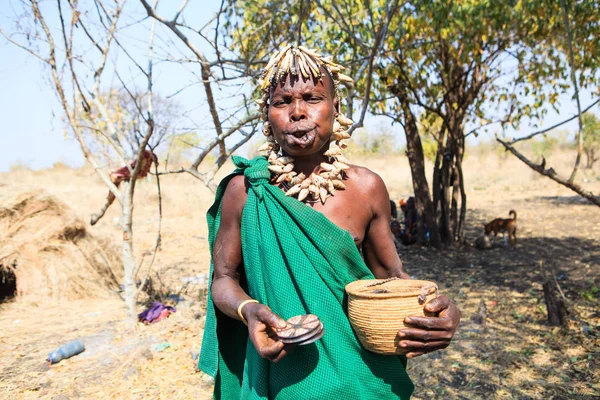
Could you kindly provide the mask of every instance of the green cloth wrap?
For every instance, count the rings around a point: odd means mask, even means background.
[[[243,173],[250,185],[241,223],[241,235],[245,277],[241,283],[249,296],[270,307],[272,311],[285,319],[301,314],[315,314],[321,319],[325,330],[324,336],[313,344],[296,347],[278,363],[273,363],[260,357],[249,339],[247,328],[243,323],[222,314],[213,304],[209,289],[207,315],[198,368],[215,378],[214,399],[291,399],[295,400],[336,398],[364,400],[409,399],[414,387],[405,370],[406,357],[376,355],[366,350],[358,342],[347,317],[347,301],[344,286],[354,280],[374,278],[372,273],[365,264],[350,234],[336,226],[322,214],[294,198],[286,196],[281,189],[269,184],[270,176],[267,158],[259,157],[249,160],[234,156],[233,161],[238,168],[219,185],[214,205],[208,210],[209,239],[211,254],[220,222],[222,197],[231,178]],[[209,288],[211,284],[214,266],[211,261]]]

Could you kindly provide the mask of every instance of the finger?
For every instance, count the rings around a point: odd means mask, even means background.
[[[283,343],[279,341],[273,341],[273,343],[260,345],[258,352],[261,357],[271,360],[277,358],[284,347]]]
[[[420,356],[426,353],[420,352],[410,352],[406,354],[406,357],[410,359],[413,358]]]
[[[287,355],[289,351],[288,350],[287,346],[284,346],[283,348],[275,358],[271,360],[272,362],[276,363],[278,362]]]
[[[401,340],[415,340],[424,342],[431,341],[448,340],[448,341],[452,338],[452,334],[447,331],[436,331],[410,328],[408,329],[403,329],[398,332],[398,338]]]
[[[265,307],[259,313],[259,319],[266,324],[273,328],[282,328],[286,326],[286,321],[271,311],[269,308]]]
[[[421,342],[417,341],[401,341],[399,344],[401,348],[407,349],[409,352],[416,351],[420,351],[429,352],[441,349],[448,347],[448,341]]]
[[[258,346],[267,346],[272,344],[278,341],[276,335],[275,337],[271,337],[272,330],[268,328],[268,326],[261,322],[257,322],[251,329],[251,338],[254,338],[254,340]]]
[[[412,316],[404,319],[404,323],[409,325],[412,327],[428,330],[450,330],[452,327],[452,319],[446,316],[440,317],[426,317]]]
[[[265,331],[268,337],[271,339],[276,341],[280,339],[279,338],[276,332],[272,329],[265,329]]]
[[[424,307],[425,311],[427,312],[434,313],[438,313],[448,308],[450,304],[452,304],[448,297],[443,295],[442,295],[429,301]]]

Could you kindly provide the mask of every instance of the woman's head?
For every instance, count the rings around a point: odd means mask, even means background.
[[[339,113],[339,82],[352,82],[350,78],[340,73],[343,67],[332,62],[301,46],[297,47],[288,46],[274,55],[263,72],[260,82],[263,95],[258,103],[265,123],[264,133],[267,137],[266,150],[278,152],[281,148],[288,154],[294,156],[308,155],[322,150],[332,139],[339,141],[350,137],[346,131],[353,122]]]

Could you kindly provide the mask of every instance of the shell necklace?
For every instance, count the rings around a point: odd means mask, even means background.
[[[329,149],[323,154],[329,158],[330,162],[322,162],[319,167],[319,172],[313,172],[307,178],[304,173],[297,173],[294,169],[293,157],[284,156],[274,151],[270,151],[268,156],[269,168],[272,176],[271,181],[276,183],[279,187],[283,189],[287,196],[295,197],[302,202],[313,202],[320,201],[324,204],[327,198],[335,194],[336,190],[344,190],[345,186],[343,182],[344,176],[344,171],[349,169],[349,162],[342,154],[342,149],[339,145],[339,141],[331,143]]]

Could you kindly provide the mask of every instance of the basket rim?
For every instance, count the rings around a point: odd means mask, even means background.
[[[402,279],[394,280],[393,283],[407,282],[418,285],[419,289],[403,292],[381,293],[375,293],[361,292],[360,290],[368,284],[385,281],[387,279],[364,279],[351,282],[345,286],[345,290],[348,295],[355,298],[368,299],[380,299],[399,298],[403,298],[419,296],[422,292],[422,288],[432,285],[437,289],[438,287],[436,283],[432,281],[408,279]],[[428,294],[427,296],[436,294],[436,290]],[[439,289],[437,291],[439,295]]]

